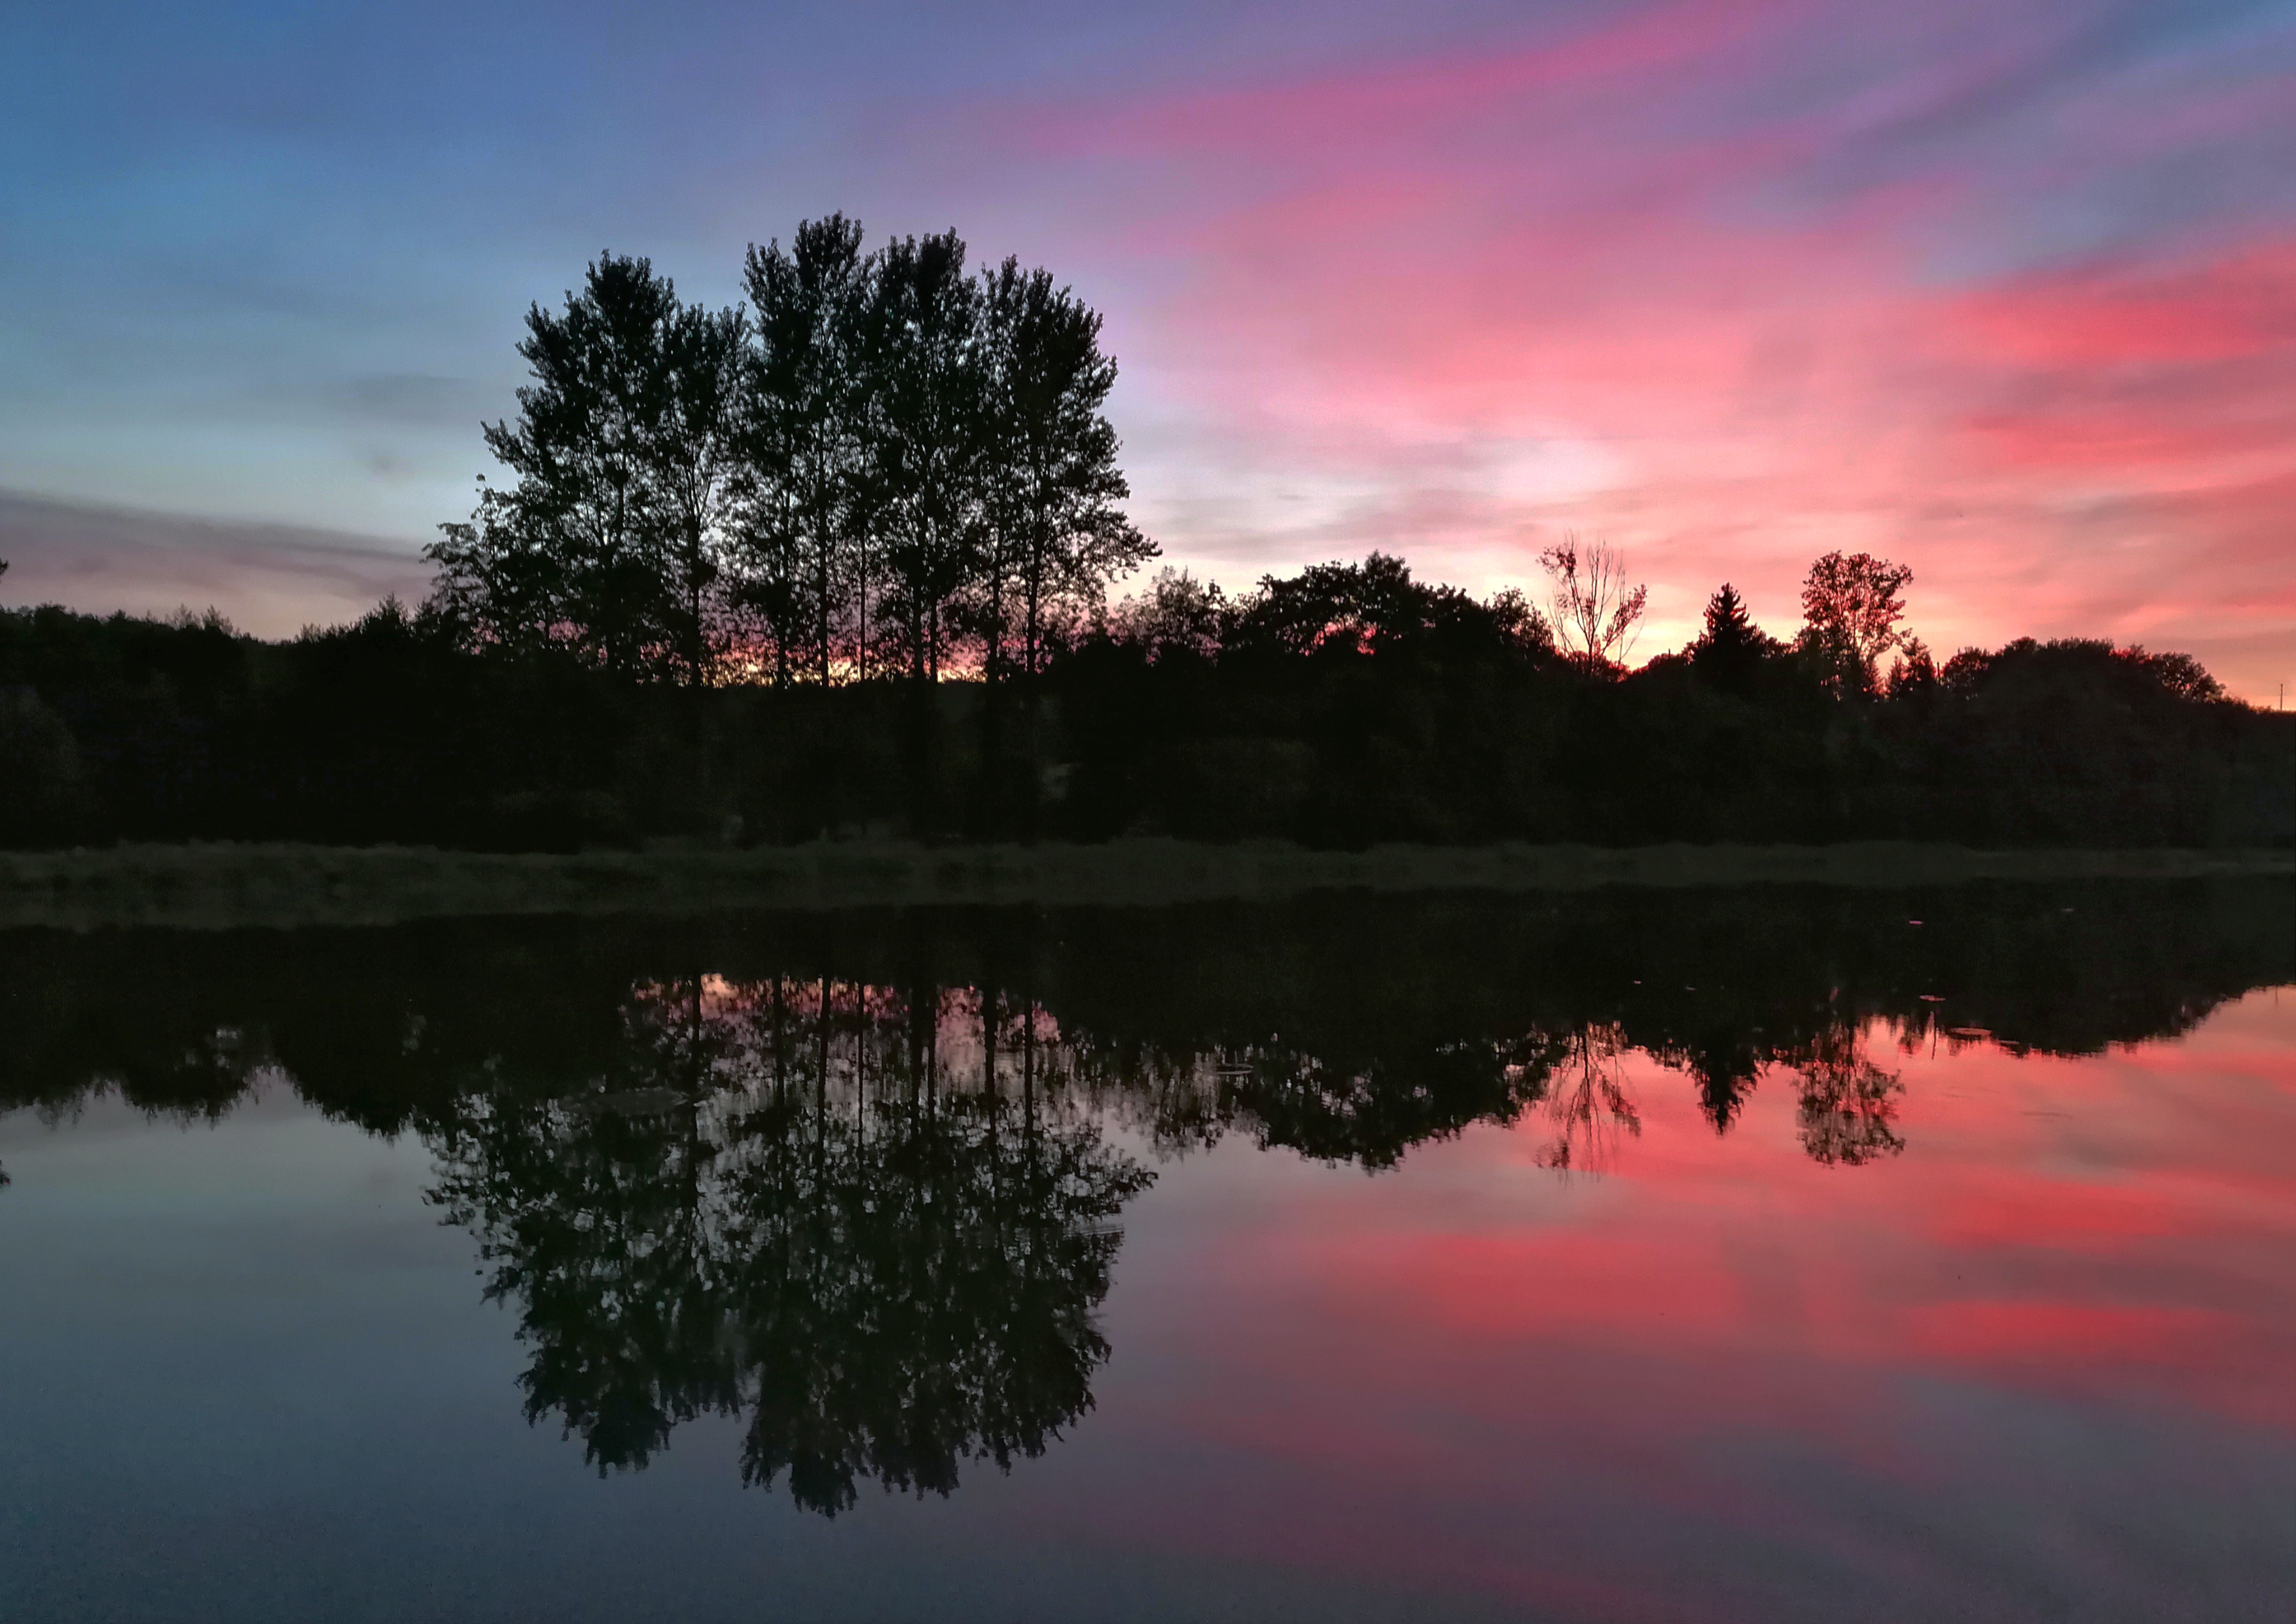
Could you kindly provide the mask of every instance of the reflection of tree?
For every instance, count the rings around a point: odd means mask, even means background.
[[[1602,1171],[1612,1164],[1620,1128],[1629,1136],[1640,1136],[1640,1117],[1626,1088],[1621,1059],[1629,1047],[1622,1029],[1614,1023],[1590,1023],[1570,1032],[1548,1077],[1546,1111],[1556,1128],[1555,1138],[1538,1157],[1541,1164],[1560,1170]]]
[[[1475,1122],[1511,1123],[1543,1095],[1554,1044],[1536,1030],[1521,1038],[1504,1041],[1463,1040],[1388,1055],[1325,1056],[1276,1040],[1215,1051],[1199,1062],[1214,1068],[1223,1116],[1244,1119],[1263,1145],[1283,1145],[1319,1160],[1356,1162],[1369,1169],[1393,1167],[1413,1145],[1452,1136]]]
[[[1090,1405],[1090,1375],[1110,1351],[1091,1317],[1106,1292],[1119,1237],[1111,1222],[1151,1176],[1103,1141],[1093,1118],[1064,1114],[1040,1097],[1041,1016],[1008,1017],[965,994],[914,996],[826,982],[729,984],[712,979],[640,988],[627,1008],[626,1070],[579,1095],[529,1104],[481,1094],[462,1103],[439,1135],[439,1203],[480,1234],[495,1297],[521,1301],[533,1359],[522,1379],[530,1420],[556,1412],[600,1469],[644,1465],[677,1423],[703,1414],[747,1415],[743,1476],[767,1484],[783,1474],[799,1503],[831,1513],[853,1505],[860,1480],[947,1494],[963,1462],[1034,1456]]]
[[[1702,1031],[1689,1042],[1657,1042],[1650,1050],[1661,1062],[1687,1072],[1697,1088],[1700,1111],[1718,1136],[1729,1132],[1756,1086],[1767,1061],[1767,1048],[1750,1032],[1720,1025]]]
[[[1793,1057],[1801,1082],[1798,1115],[1800,1138],[1810,1157],[1823,1164],[1855,1166],[1902,1152],[1906,1144],[1891,1127],[1903,1086],[1898,1074],[1882,1071],[1865,1055],[1862,1033],[1855,1024],[1845,1021],[1828,1026],[1804,1052]]]
[[[1039,1104],[1094,1111],[1176,1152],[1236,1131],[1310,1155],[1380,1167],[1473,1121],[1513,1121],[1546,1089],[1543,1067],[1509,1076],[1524,1038],[1615,1021],[1636,1046],[1685,1075],[1718,1128],[1735,1121],[1756,1079],[1771,1066],[1794,1067],[1835,1021],[1890,1022],[1908,1046],[1984,1041],[2017,1053],[2087,1054],[2185,1030],[2226,998],[2296,978],[2287,882],[1969,886],[1941,893],[1841,890],[1600,892],[1556,906],[1497,898],[1338,896],[1146,910],[840,915],[833,928],[844,961],[865,980],[1039,988],[1045,1042],[1024,1038],[1000,1000],[972,1007],[1025,1053],[996,1054],[1000,1087],[1017,1091],[1026,1060],[1057,1078]],[[671,921],[454,921],[385,930],[217,933],[192,954],[169,932],[0,932],[0,1109],[74,1110],[94,1092],[186,1121],[226,1112],[260,1077],[275,1074],[329,1114],[386,1134],[454,1120],[479,1095],[506,1110],[591,1078],[599,1095],[669,1087],[671,1054],[635,1081],[622,1008],[675,964],[709,964],[751,988],[803,964],[817,975],[828,926],[818,915]],[[742,1029],[714,1019],[663,1025],[661,1041],[703,1046],[683,1054],[688,1094],[742,1088],[759,1054],[708,1049]],[[687,974],[647,997],[721,1012],[725,987]]]

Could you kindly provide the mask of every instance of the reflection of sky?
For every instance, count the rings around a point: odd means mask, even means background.
[[[2296,997],[2265,991],[2215,1016],[2190,1038],[2084,1060],[2014,1059],[1992,1050],[1903,1059],[1903,1157],[1856,1169],[1818,1167],[1798,1150],[1791,1076],[1771,1071],[1727,1139],[1715,1139],[1677,1076],[1645,1064],[1631,1072],[1644,1126],[1604,1177],[1562,1180],[1533,1165],[1544,1122],[1414,1151],[1393,1182],[1292,1174],[1279,1196],[1222,1191],[1222,1222],[1168,1248],[1136,1224],[1109,1328],[1119,1353],[1152,1366],[1151,1399],[1109,1423],[1136,1448],[1206,1478],[1156,1516],[1159,1536],[1236,1555],[1275,1534],[1368,1576],[1451,1578],[1579,1618],[2253,1617],[2296,1582],[2296,1415],[2284,1378],[2295,1354]],[[1186,1167],[1168,1170],[1152,1201],[1201,1200]]]
[[[1228,1142],[1172,1164],[1128,1211],[1094,1413],[1008,1479],[976,1467],[947,1502],[877,1496],[832,1524],[739,1487],[729,1429],[689,1424],[649,1472],[596,1481],[552,1427],[520,1423],[514,1314],[480,1304],[471,1238],[418,1203],[425,1152],[324,1123],[275,1093],[215,1130],[143,1123],[107,1103],[53,1132],[23,1113],[0,1123],[1,1200],[0,1570],[40,1617],[742,1616],[769,1606],[805,1616],[1401,1618],[1773,1619],[2267,1618],[2296,1581],[2296,1420],[2284,1378],[2296,1350],[2296,995],[2256,992],[2182,1039],[2077,1061],[1993,1052],[1874,1057],[1904,1072],[1903,1156],[1855,1169],[1816,1166],[1798,1147],[1792,1077],[1773,1070],[1726,1139],[1713,1136],[1681,1075],[1629,1063],[1641,1125],[1601,1177],[1538,1168],[1546,1119],[1420,1147],[1377,1177]]]
[[[603,245],[652,253],[693,295],[730,299],[741,246],[836,207],[883,231],[959,227],[981,252],[1049,263],[1109,313],[1139,515],[1172,556],[1240,584],[1263,569],[1384,545],[1478,587],[1521,578],[1538,542],[1568,529],[1610,536],[1655,583],[1652,648],[1672,644],[1716,580],[1734,577],[1773,626],[1790,626],[1800,566],[1826,546],[1871,546],[1916,566],[1916,615],[1933,644],[2081,630],[2195,649],[2253,695],[2290,673],[2296,604],[2296,9],[2285,0],[1956,0],[1908,10],[1816,0],[1128,6],[291,6],[245,0],[195,8],[106,4],[13,9],[0,63],[0,487],[86,501],[281,521],[414,543],[466,507],[480,418],[506,410],[518,316]],[[11,593],[161,597],[201,583],[140,553],[102,578],[68,578],[37,524],[0,512],[21,570]],[[213,593],[266,625],[294,618],[224,572]]]

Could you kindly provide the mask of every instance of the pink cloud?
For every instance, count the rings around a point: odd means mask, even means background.
[[[2025,635],[2142,635],[2213,652],[2234,689],[2263,696],[2296,665],[2296,553],[2280,514],[2296,470],[2296,220],[2212,221],[2189,231],[2137,223],[2070,259],[2004,219],[2112,181],[2136,160],[2296,134],[2296,85],[2154,80],[2131,119],[2118,81],[2079,80],[2056,99],[2028,87],[2016,139],[1954,146],[2000,86],[2042,85],[2086,38],[2077,22],[1970,7],[1899,29],[1858,9],[1753,3],[1652,6],[1569,38],[1238,92],[1042,114],[1023,137],[1086,173],[1123,173],[1116,241],[1162,264],[1153,304],[1122,324],[1128,375],[1168,438],[1135,443],[1142,510],[1173,555],[1228,574],[1384,545],[1478,586],[1523,578],[1543,541],[1564,529],[1608,534],[1660,588],[1648,652],[1685,636],[1707,591],[1727,577],[1785,630],[1802,565],[1829,546],[1879,550],[1915,565],[1916,628],[1942,647]]]

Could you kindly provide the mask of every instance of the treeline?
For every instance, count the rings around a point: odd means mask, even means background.
[[[20,847],[183,839],[271,839],[558,850],[663,837],[756,842],[888,834],[927,839],[1284,838],[1344,847],[1371,842],[1940,840],[1985,845],[2283,846],[2296,839],[2296,718],[2230,701],[2190,659],[2079,640],[1964,652],[1936,666],[1914,649],[1845,665],[1819,622],[1789,644],[1761,634],[1726,588],[1693,644],[1629,671],[1558,644],[1548,620],[1511,594],[1487,601],[1417,581],[1391,558],[1271,578],[1234,602],[1174,573],[1048,644],[1033,677],[709,686],[635,680],[578,660],[470,649],[437,617],[388,604],[355,625],[264,644],[209,618],[97,619],[55,609],[0,611],[0,841]]]

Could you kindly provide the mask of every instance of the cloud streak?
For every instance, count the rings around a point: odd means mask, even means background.
[[[266,636],[290,636],[306,625],[353,619],[389,593],[416,600],[427,591],[428,570],[411,551],[376,539],[299,527],[214,522],[153,513],[54,501],[0,491],[0,554],[12,566],[0,581],[0,603],[14,605],[54,603],[87,612],[168,613],[180,608],[221,607],[240,629]]]

